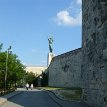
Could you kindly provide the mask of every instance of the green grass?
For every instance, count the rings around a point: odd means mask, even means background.
[[[63,90],[65,88],[61,88],[51,87],[37,87],[35,88],[40,89],[51,90],[49,91],[54,90]]]
[[[81,88],[77,87],[70,88],[60,87],[37,87],[35,88],[40,89],[53,90],[81,90]]]
[[[66,91],[61,93],[61,96],[68,100],[70,100],[73,101],[71,100],[75,101],[79,101],[81,98],[82,91],[80,90],[71,90],[74,92],[68,92]]]
[[[38,89],[42,89],[49,90],[55,92],[57,91],[56,95],[60,97],[61,98],[63,98],[67,100],[69,100],[73,101],[71,100],[75,101],[79,101],[81,99],[82,89],[78,87],[69,88],[55,87],[38,87]]]

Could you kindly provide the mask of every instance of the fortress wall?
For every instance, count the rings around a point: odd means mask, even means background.
[[[83,101],[84,101],[95,107],[107,107],[107,0],[82,0],[82,11],[83,17],[82,30],[83,35],[82,36],[82,49],[79,49],[60,55],[53,58],[51,63],[48,69],[49,69],[49,84],[50,86],[63,87],[82,87],[83,91],[83,97],[82,95]]]
[[[83,38],[82,47],[82,64],[81,69],[83,84],[82,83],[83,91],[83,100],[96,107],[107,107],[107,69],[107,0],[83,0],[83,7],[82,5],[83,13],[83,34],[82,40]]]
[[[48,69],[49,71],[49,86],[60,87],[79,87],[81,85],[80,80],[81,70],[80,72],[81,68],[81,47],[80,49],[76,49],[76,50],[65,53],[60,55],[53,58],[51,63]]]

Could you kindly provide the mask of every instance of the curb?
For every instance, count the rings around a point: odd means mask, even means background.
[[[8,94],[1,97],[0,98],[0,105],[1,105],[7,101],[11,98],[22,93],[22,91],[19,92],[17,91],[13,92],[12,92]]]
[[[47,90],[46,90],[49,95],[49,92],[53,94],[56,98],[63,101],[74,102],[82,102],[80,101],[76,101],[72,100],[72,101],[65,99],[58,97],[53,91]]]
[[[44,90],[51,93],[55,95],[56,98],[63,101],[72,102],[78,102],[76,103],[81,102],[81,100],[75,101],[77,100],[70,100],[62,98],[55,94],[55,92],[48,90],[42,89]]]
[[[59,105],[61,107],[65,107],[56,100],[55,99],[55,98],[53,98],[50,94],[51,92],[54,96],[55,97],[56,97],[56,98],[61,100],[60,98],[56,96],[56,94],[54,92],[47,90],[43,90],[46,91],[53,101]]]
[[[66,104],[63,105],[63,103],[60,103],[64,101],[70,103],[72,102],[72,103],[77,103],[78,104],[78,103],[81,103],[81,104],[88,104],[80,101],[76,101],[76,102],[75,101],[69,101],[69,100],[62,99],[58,97],[55,93],[49,90],[45,90],[52,99],[52,100],[60,106],[60,107],[66,107]],[[83,107],[91,107],[89,105],[83,106]],[[53,96],[53,95],[55,95]],[[60,102],[60,101],[62,101]],[[77,107],[75,106],[75,107]],[[59,100],[59,101],[58,101]],[[80,106],[79,107],[80,107]],[[81,107],[82,107],[82,106]]]
[[[1,105],[7,101],[8,100],[4,98],[0,98],[0,105]]]

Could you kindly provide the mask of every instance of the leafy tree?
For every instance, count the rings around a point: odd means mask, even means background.
[[[25,74],[25,69],[24,71],[25,68],[21,62],[18,58],[16,54],[9,53],[8,55],[7,66],[7,86],[12,87],[14,85],[15,87],[16,83],[17,83],[23,79]],[[7,53],[5,52],[1,52],[0,55],[0,87],[4,87],[4,79],[6,71],[6,57]]]
[[[9,74],[8,72],[8,78],[9,82],[10,82],[16,85],[17,82],[21,81],[22,78],[23,80],[25,73],[25,69],[24,71],[25,68],[21,63],[19,59],[17,59],[17,57],[14,53],[13,55],[9,55],[10,60],[8,61],[8,65],[9,69],[8,67]]]
[[[33,83],[35,87],[37,83],[37,78],[34,73],[30,72],[27,72],[25,76],[25,79],[26,83],[32,84]]]
[[[48,77],[49,73],[48,75],[48,69],[46,69],[43,73],[42,71],[42,76],[41,85],[44,86],[48,86]]]
[[[3,43],[1,43],[0,46],[0,52],[1,52],[3,45]]]
[[[4,87],[4,80],[6,67],[6,57],[5,52],[0,52],[0,87]]]

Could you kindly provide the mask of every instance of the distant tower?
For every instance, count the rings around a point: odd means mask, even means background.
[[[47,66],[49,66],[53,57],[56,55],[54,53],[53,55],[53,50],[52,46],[53,42],[53,37],[49,37],[48,39],[49,45],[49,52],[47,58]]]

